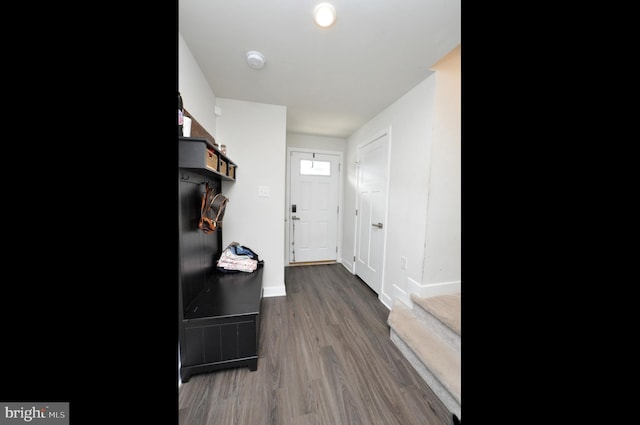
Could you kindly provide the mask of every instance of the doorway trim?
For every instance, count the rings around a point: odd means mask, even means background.
[[[290,245],[291,247],[289,213],[291,209],[290,189],[291,179],[291,152],[315,153],[333,155],[338,155],[340,167],[338,194],[338,206],[339,210],[337,227],[338,227],[337,241],[338,250],[336,259],[336,263],[342,263],[342,244],[343,222],[343,216],[344,212],[343,203],[344,171],[344,152],[340,151],[318,149],[291,147],[287,147],[286,168],[286,182],[285,186],[286,190],[285,198],[285,245],[283,248],[285,251],[285,266],[291,266]]]
[[[384,240],[382,258],[381,281],[381,288],[377,298],[381,300],[387,296],[385,281],[385,277],[387,250],[388,218],[389,206],[392,154],[392,126],[388,126],[366,138],[365,141],[356,146],[356,166],[359,167],[359,158],[360,150],[366,146],[378,140],[386,135],[388,140],[387,153],[387,178],[385,184],[385,210],[384,214],[385,220]],[[359,223],[360,216],[356,215],[354,223],[353,248],[353,260],[352,274],[357,276],[357,262],[355,259],[357,255]],[[358,181],[357,176],[358,171],[356,168],[356,183],[355,190],[354,205],[358,206],[359,191],[357,185]]]

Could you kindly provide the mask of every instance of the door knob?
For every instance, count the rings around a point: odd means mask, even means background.
[[[294,220],[300,220],[300,218],[296,216],[292,216],[291,219]]]
[[[374,227],[381,228],[383,227],[383,224],[381,223],[374,224],[376,223],[374,223],[370,224]]]

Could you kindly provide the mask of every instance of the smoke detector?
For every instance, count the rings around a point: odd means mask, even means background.
[[[265,63],[265,59],[264,55],[259,52],[255,51],[250,51],[248,52],[247,53],[247,62],[249,66],[250,67],[254,69],[261,69],[264,67]]]

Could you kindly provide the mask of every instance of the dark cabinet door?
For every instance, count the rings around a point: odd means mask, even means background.
[[[204,363],[204,347],[203,328],[186,328],[184,334],[185,340],[184,345],[185,351],[181,355],[182,364],[185,366],[190,366]]]
[[[204,346],[204,352],[205,362],[208,363],[216,362],[222,360],[221,351],[221,326],[210,326],[203,328]]]
[[[237,348],[238,342],[238,332],[237,325],[238,324],[234,323],[221,326],[221,352],[222,360],[227,360],[236,359],[238,356],[238,352]]]
[[[214,326],[196,327],[185,329],[185,334],[186,356],[183,364],[186,366],[193,366],[216,362],[223,359],[221,347],[222,337],[221,329],[235,327],[235,325],[212,325]]]
[[[222,360],[240,359],[257,355],[256,336],[256,326],[255,317],[250,321],[244,321],[221,326],[221,340]]]
[[[257,342],[256,324],[255,319],[254,321],[239,323],[238,326],[238,332],[239,336],[238,343],[238,357],[248,357],[257,355],[257,347],[256,340]]]
[[[217,362],[221,361],[238,359],[257,355],[257,320],[255,316],[248,321],[236,322],[198,327],[185,328],[185,339],[186,351],[183,365],[192,366]]]

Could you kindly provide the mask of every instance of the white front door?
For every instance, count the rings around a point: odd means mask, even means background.
[[[337,254],[340,161],[338,155],[291,151],[290,160],[290,201],[289,206],[290,230],[290,263],[326,261],[336,261]]]
[[[386,219],[388,156],[388,133],[363,146],[358,148],[357,157],[357,201],[356,258],[355,268],[357,275],[378,294],[381,294],[386,232]]]

